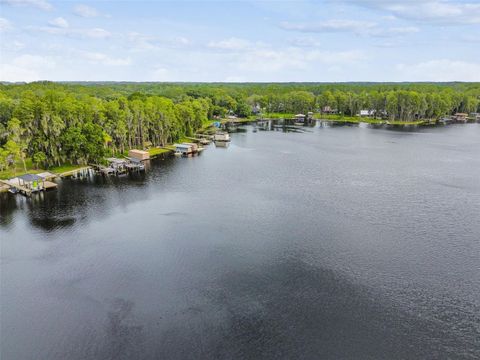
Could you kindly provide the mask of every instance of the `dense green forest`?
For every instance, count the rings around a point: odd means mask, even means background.
[[[458,112],[479,112],[480,83],[298,83],[267,84],[255,83],[229,84],[217,83],[63,83],[37,82],[28,84],[0,84],[0,171],[28,159],[38,166],[45,168],[66,163],[85,164],[98,161],[108,154],[124,153],[128,148],[143,148],[147,146],[163,146],[185,136],[191,136],[211,119],[233,114],[242,117],[252,116],[252,112],[275,113],[321,112],[325,108],[331,109],[341,116],[356,116],[361,109],[371,110],[374,116],[399,121],[409,121],[415,119],[433,119]]]

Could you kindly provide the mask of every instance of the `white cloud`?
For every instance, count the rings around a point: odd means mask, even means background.
[[[420,31],[421,30],[417,27],[413,26],[406,26],[404,27],[393,27],[388,29],[387,32],[393,34],[407,34],[416,33]]]
[[[161,67],[157,67],[152,73],[150,77],[151,79],[151,81],[170,81],[171,79],[171,75],[168,69]]]
[[[416,1],[382,0],[359,0],[354,3],[372,8],[375,8],[390,12],[394,16],[401,18],[423,22],[428,22],[433,24],[450,25],[475,24],[480,23],[480,3],[476,2],[454,2],[447,0],[420,0]]]
[[[53,7],[48,1],[44,0],[2,0],[2,3],[5,3],[9,5],[16,6],[29,6],[38,8],[42,10],[46,10],[47,11],[53,9]]]
[[[298,23],[284,22],[280,25],[282,29],[304,32],[345,32],[364,33],[376,26],[376,23],[367,21],[347,20],[335,19],[324,21],[317,23],[311,23],[307,24],[303,23]]]
[[[9,48],[13,50],[13,51],[17,51],[21,50],[25,48],[25,44],[19,41],[15,40],[10,44],[9,43]]]
[[[228,76],[225,78],[225,82],[233,83],[238,82],[243,82],[247,81],[245,77],[241,76]]]
[[[104,29],[100,28],[94,28],[92,29],[79,29],[78,28],[77,33],[81,34],[87,37],[100,39],[103,38],[107,38],[111,36],[110,32]]]
[[[108,55],[103,53],[93,52],[81,52],[80,54],[83,58],[91,63],[95,64],[99,64],[111,66],[126,66],[131,64],[131,58],[113,58]]]
[[[55,69],[56,64],[53,59],[36,55],[25,54],[14,58],[8,63],[4,63],[0,64],[1,71],[0,72],[0,81],[9,81],[13,82],[18,81],[23,81],[30,82],[44,79],[48,79],[47,73],[51,70]]]
[[[31,27],[28,29],[35,31],[40,31],[55,35],[59,35],[76,37],[96,39],[103,39],[111,37],[113,35],[108,31],[101,28],[69,28],[61,27],[50,26],[46,27]]]
[[[421,30],[417,27],[413,26],[406,26],[404,27],[400,27],[380,28],[376,28],[371,30],[368,34],[368,35],[380,37],[392,37],[409,35],[412,34],[417,33]]]
[[[405,35],[415,33],[420,31],[419,27],[411,26],[385,28],[374,22],[350,20],[339,20],[335,19],[318,23],[311,23],[307,24],[303,23],[293,23],[285,22],[280,25],[280,27],[286,30],[303,32],[316,33],[348,32],[352,32],[359,35],[375,36],[388,37]]]
[[[244,39],[236,38],[233,37],[228,39],[219,41],[213,41],[209,42],[207,46],[210,48],[224,50],[243,50],[248,48],[252,46],[252,43],[249,41]]]
[[[436,60],[432,60],[414,64],[397,64],[396,69],[402,80],[419,81],[467,81],[471,82],[476,81],[480,81],[480,63],[475,63],[458,60],[440,59]]]
[[[393,21],[397,19],[394,15],[384,15],[386,16],[382,16],[381,19],[388,21]]]
[[[308,50],[292,47],[279,50],[270,48],[255,49],[251,51],[243,53],[236,57],[235,60],[239,69],[244,70],[269,73],[287,70],[304,70],[308,68],[323,65],[332,65],[345,64],[354,65],[366,59],[365,53],[357,50],[345,51],[334,51]]]
[[[129,32],[126,37],[132,44],[131,50],[136,51],[136,52],[141,51],[158,50],[166,48],[183,48],[191,44],[190,40],[184,37],[172,36],[174,37],[164,37],[152,36],[136,32]]]
[[[11,25],[10,21],[4,18],[0,18],[0,32],[4,32],[12,29],[12,25]]]
[[[461,40],[466,42],[475,43],[479,43],[480,41],[480,34],[478,33],[474,34],[466,34],[461,37]]]
[[[316,39],[312,37],[299,37],[297,38],[291,38],[287,40],[290,45],[297,47],[304,47],[308,48],[311,47],[319,47],[322,43]]]
[[[94,8],[83,4],[79,4],[74,7],[74,9],[73,13],[81,17],[89,18],[96,17],[100,15],[98,11]]]
[[[54,19],[50,21],[49,20],[49,25],[54,26],[52,27],[64,28],[68,28],[69,26],[68,21],[61,17],[58,17]]]

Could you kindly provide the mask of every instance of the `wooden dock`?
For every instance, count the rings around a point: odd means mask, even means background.
[[[31,196],[32,192],[32,190],[22,186],[18,184],[12,183],[6,180],[0,180],[0,184],[1,183],[8,186],[9,189],[14,188],[12,189],[16,189],[19,192],[27,196]]]
[[[58,184],[50,181],[44,181],[44,190],[55,189],[58,187]]]
[[[41,188],[33,189],[24,186],[14,182],[6,180],[0,180],[0,187],[3,189],[7,189],[3,191],[7,191],[11,189],[17,190],[15,191],[26,196],[31,196],[33,192],[37,192],[46,191],[52,189],[56,189],[58,186],[58,184],[50,181],[45,180],[42,182],[43,186]]]
[[[67,177],[75,175],[78,173],[84,172],[87,171],[93,167],[90,166],[86,166],[84,167],[78,168],[68,171],[58,174],[59,177]]]

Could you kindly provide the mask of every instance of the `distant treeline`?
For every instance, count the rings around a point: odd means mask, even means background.
[[[458,112],[479,112],[480,83],[305,83],[264,84],[254,83],[233,84],[173,83],[63,83],[37,82],[28,84],[0,84],[0,170],[5,169],[10,163],[31,158],[37,165],[48,166],[70,163],[84,164],[97,161],[107,154],[123,153],[128,148],[164,145],[185,136],[191,136],[210,119],[232,114],[242,117],[250,116],[254,112],[279,113],[298,113],[317,112],[327,109],[340,115],[355,116],[362,110],[370,110],[375,116],[404,121],[436,118]]]

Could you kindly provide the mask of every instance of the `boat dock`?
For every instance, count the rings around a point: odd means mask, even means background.
[[[47,180],[39,175],[33,174],[26,174],[21,176],[7,180],[0,180],[0,184],[2,185],[2,188],[7,188],[7,190],[13,193],[19,193],[26,196],[31,196],[33,193],[57,188],[58,184]]]

